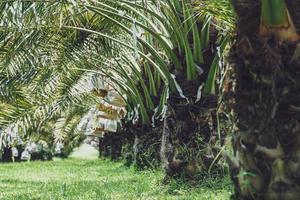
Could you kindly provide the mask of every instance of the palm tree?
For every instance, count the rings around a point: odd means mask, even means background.
[[[80,17],[72,15],[65,5],[58,2],[3,1],[0,6],[1,12],[0,33],[1,37],[0,80],[0,105],[1,109],[0,118],[0,134],[1,138],[0,149],[10,143],[11,134],[10,127],[16,127],[16,135],[26,141],[44,135],[49,135],[47,143],[65,143],[66,153],[70,151],[81,137],[76,128],[80,120],[80,116],[87,112],[90,106],[99,103],[91,91],[99,86],[95,80],[95,72],[99,78],[100,70],[93,72],[80,70],[82,65],[91,70],[92,66],[87,64],[87,59],[99,52],[104,56],[110,55],[110,42],[78,30],[70,29],[62,31],[60,26],[63,22],[69,25],[81,23],[87,26],[93,25],[96,30],[98,28],[113,35],[116,31],[103,20],[84,12]],[[61,15],[60,20],[54,15]]]
[[[201,162],[203,168],[208,168],[214,158],[214,152],[210,148],[211,137],[214,131],[210,124],[215,124],[213,118],[217,104],[215,88],[215,79],[218,66],[221,58],[216,51],[215,45],[219,46],[221,55],[229,37],[218,33],[211,23],[215,18],[209,15],[194,16],[193,3],[174,0],[175,1],[159,1],[145,4],[127,1],[119,1],[119,5],[115,3],[116,8],[99,2],[94,5],[87,5],[91,10],[116,23],[126,32],[133,36],[137,51],[142,55],[151,55],[150,59],[145,59],[147,65],[137,63],[136,65],[143,73],[140,80],[150,84],[150,96],[145,94],[146,102],[144,109],[138,109],[143,117],[142,124],[136,124],[136,132],[141,134],[135,139],[136,145],[141,141],[149,141],[148,137],[140,138],[151,135],[151,127],[149,121],[153,115],[153,107],[158,106],[154,114],[154,119],[159,119],[159,115],[166,119],[165,124],[157,120],[152,121],[161,129],[155,133],[163,134],[162,139],[161,157],[163,165],[169,175],[182,174],[188,169],[198,169]],[[165,85],[155,84],[153,77],[155,72],[160,72],[160,76]],[[198,152],[205,150],[209,153],[202,158],[197,158]],[[127,28],[122,21],[132,23],[133,30]],[[204,7],[209,3],[204,1],[199,3],[199,8]],[[141,85],[141,91],[137,90],[137,93],[144,92],[146,88]],[[158,101],[156,96],[163,97]],[[195,161],[195,159],[200,159],[201,161]]]
[[[298,95],[300,90],[299,81],[299,52],[298,48],[299,36],[299,2],[291,0],[261,1],[250,1],[234,0],[232,2],[237,14],[237,36],[231,51],[231,61],[234,66],[236,75],[236,101],[235,110],[239,128],[233,137],[234,156],[230,163],[231,173],[235,188],[235,199],[299,199],[300,194],[299,169],[299,124]]]
[[[209,8],[209,1],[201,1],[197,4],[176,0],[141,2],[107,0],[103,2],[99,1],[54,1],[48,2],[14,1],[4,1],[0,4],[2,21],[1,42],[5,53],[1,65],[1,72],[9,75],[3,77],[3,83],[11,82],[10,86],[26,90],[30,88],[35,94],[29,110],[15,111],[16,115],[11,121],[11,114],[3,118],[3,125],[18,121],[26,121],[29,115],[33,116],[40,109],[47,110],[36,121],[42,120],[63,112],[76,104],[82,103],[85,96],[78,98],[74,93],[73,87],[88,72],[107,77],[116,91],[125,96],[126,106],[128,112],[127,120],[135,122],[136,141],[140,141],[144,135],[151,138],[158,131],[162,135],[161,156],[164,167],[169,175],[186,173],[189,168],[199,170],[201,165],[204,169],[208,169],[216,155],[215,148],[211,148],[215,143],[215,121],[217,101],[217,90],[215,84],[218,67],[223,65],[221,61],[223,51],[228,41],[229,36],[225,34],[227,30],[218,29],[222,26],[212,13],[206,12],[201,15],[201,11]],[[24,78],[25,82],[17,82],[24,71],[28,73]],[[40,85],[50,85],[48,90],[44,91]],[[3,99],[7,99],[10,91],[8,90]],[[151,128],[153,122],[159,131]],[[11,12],[16,7],[20,8],[15,12]],[[41,101],[40,106],[32,106]],[[23,94],[16,92],[15,96]],[[43,96],[48,97],[46,102]],[[206,153],[200,154],[204,149]],[[219,26],[214,26],[216,22]]]

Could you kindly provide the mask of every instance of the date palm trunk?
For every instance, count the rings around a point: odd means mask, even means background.
[[[177,177],[192,179],[200,172],[207,172],[218,153],[217,140],[217,130],[216,111],[218,100],[218,94],[202,94],[200,99],[197,100],[197,91],[200,85],[202,85],[206,82],[211,65],[217,52],[215,44],[217,38],[216,30],[212,26],[210,36],[210,43],[204,53],[204,57],[205,63],[201,65],[203,72],[197,79],[190,81],[186,81],[184,73],[178,74],[176,78],[186,98],[184,98],[178,94],[171,93],[168,103],[168,110],[166,116],[166,120],[164,125],[162,137],[161,154],[162,166],[166,173],[166,178]]]
[[[160,145],[161,132],[159,128],[157,127],[154,128],[150,126],[152,125],[140,124],[135,124],[134,127],[136,128],[132,131],[134,131],[134,135],[135,137],[133,146],[134,164],[137,169],[142,169],[155,168],[159,166],[160,161],[160,157],[159,153]]]
[[[276,199],[287,200],[295,200],[300,198],[300,81],[300,73],[299,46],[297,41],[293,40],[282,40],[274,34],[260,35],[260,19],[261,1],[255,1],[234,0],[233,4],[238,16],[238,28],[237,36],[231,51],[231,62],[235,70],[236,80],[235,114],[236,112],[238,130],[233,136],[232,142],[234,151],[234,155],[229,161],[231,174],[235,189],[234,199],[245,200],[251,199],[262,200]],[[287,2],[289,6],[294,1],[289,0]],[[291,8],[290,13],[294,13]]]
[[[159,167],[160,159],[159,151],[160,147],[161,129],[159,126],[153,127],[149,124],[145,124],[138,122],[134,124],[133,125],[131,121],[125,122],[124,121],[121,133],[123,143],[122,154],[124,157],[126,167],[133,164],[136,169],[140,170]]]
[[[1,161],[4,162],[11,162],[12,160],[12,154],[11,147],[4,147],[3,149]]]
[[[162,165],[166,172],[166,178],[173,177],[179,177],[193,179],[198,172],[208,170],[217,153],[217,149],[214,149],[217,137],[216,127],[214,125],[214,120],[213,115],[216,110],[217,101],[216,96],[212,95],[203,96],[203,101],[195,104],[187,104],[185,99],[172,97],[169,103],[167,114],[163,129],[161,151],[161,155]],[[190,97],[189,101],[192,102],[196,100]]]

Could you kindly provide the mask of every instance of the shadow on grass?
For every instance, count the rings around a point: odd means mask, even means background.
[[[192,179],[187,179],[179,178],[171,179],[166,183],[162,184],[162,187],[166,188],[167,193],[171,195],[178,195],[182,193],[182,191],[186,191],[188,194],[190,190],[191,191],[204,190],[208,192],[211,191],[212,193],[216,191],[220,191],[224,190],[228,191],[232,191],[232,184],[230,179],[229,174],[198,174],[200,175],[196,178],[191,180]]]

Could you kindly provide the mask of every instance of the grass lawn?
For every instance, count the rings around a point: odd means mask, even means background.
[[[161,172],[157,171],[147,171],[137,172],[130,168],[124,167],[122,163],[98,159],[99,160],[93,160],[68,159],[60,161],[40,162],[0,164],[0,200],[7,200],[81,200],[132,200],[142,199],[145,200],[162,200],[166,199],[183,200],[190,200],[195,199],[199,200],[206,199],[210,200],[214,199],[218,200],[229,199],[231,189],[229,177],[221,178],[207,178],[196,187],[189,187],[188,185],[179,183],[174,181],[168,185],[162,185],[161,182],[163,176]]]

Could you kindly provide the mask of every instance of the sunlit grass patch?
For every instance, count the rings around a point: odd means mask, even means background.
[[[124,167],[122,163],[103,160],[84,160],[69,159],[61,161],[1,164],[0,167],[1,174],[0,179],[0,200],[31,200],[35,199],[48,200],[92,200],[105,199],[112,200],[143,199],[148,200],[155,199],[159,200],[164,199],[183,199],[187,200],[192,199],[228,199],[229,197],[231,188],[228,177],[222,178],[211,178],[205,180],[197,186],[192,187],[179,181],[173,181],[168,185],[160,184],[163,177],[162,171],[143,171],[137,172],[130,168]]]

